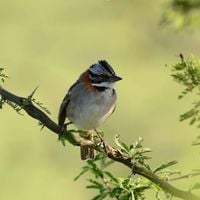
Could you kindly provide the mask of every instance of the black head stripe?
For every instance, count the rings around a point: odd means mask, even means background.
[[[89,73],[90,80],[91,78],[92,83],[101,83],[102,81],[101,77],[98,75],[89,70],[88,74]]]
[[[111,79],[109,78],[115,76],[115,73],[111,66],[107,63],[108,62],[104,60],[100,60],[99,62],[98,60],[98,63],[92,65],[88,70],[89,76],[93,84],[94,83],[98,83],[107,82]]]
[[[107,89],[109,88],[105,87],[99,87],[95,86],[95,89],[99,91],[99,92],[103,92]]]
[[[99,62],[99,64],[101,64],[104,68],[104,69],[112,75],[115,75],[115,73],[112,67],[111,68],[111,64],[110,66],[106,60],[101,60],[97,62]]]

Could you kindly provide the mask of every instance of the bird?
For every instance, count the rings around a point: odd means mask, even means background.
[[[58,117],[58,126],[62,127],[67,124],[74,124],[74,126],[80,130],[87,131],[88,133],[87,138],[91,139],[91,131],[95,130],[115,111],[116,103],[117,98],[115,89],[115,82],[122,80],[122,77],[117,76],[111,65],[105,60],[99,60],[97,63],[93,64],[85,71],[80,75],[78,79],[69,89],[62,102],[60,106]],[[90,159],[94,158],[94,150],[91,148],[85,146],[81,146],[81,159],[83,160]],[[68,123],[64,124],[67,118]]]

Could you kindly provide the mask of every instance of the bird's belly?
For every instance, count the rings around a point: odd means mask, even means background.
[[[77,99],[78,103],[76,101],[76,104],[69,106],[73,109],[69,109],[67,114],[70,121],[72,121],[78,129],[85,130],[91,130],[96,128],[104,122],[112,113],[115,107],[115,96],[101,95],[103,96],[98,97],[86,98],[88,99],[84,101],[83,99]]]

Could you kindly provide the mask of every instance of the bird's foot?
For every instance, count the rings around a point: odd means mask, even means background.
[[[105,140],[104,140],[102,135],[95,129],[95,133],[96,131],[98,138],[99,136],[100,142],[99,146],[102,147],[103,147],[105,153],[108,157],[110,149],[108,144],[106,144]]]

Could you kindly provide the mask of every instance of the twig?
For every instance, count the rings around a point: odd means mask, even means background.
[[[197,176],[199,176],[200,174],[200,172],[195,172],[191,173],[181,176],[173,178],[170,178],[169,181],[174,181],[182,179],[186,179],[191,178]]]
[[[109,181],[104,177],[102,177],[102,180],[104,184],[108,189],[109,190],[111,191],[112,189],[110,186]],[[116,194],[115,197],[117,200],[120,200],[118,196]]]
[[[123,164],[128,167],[132,170],[133,174],[137,174],[142,176],[146,178],[151,181],[168,193],[175,197],[177,197],[186,200],[200,200],[200,197],[194,194],[189,191],[185,191],[177,188],[173,186],[166,181],[162,180],[161,178],[154,174],[149,170],[145,167],[140,164],[129,157],[127,157],[121,153],[120,152],[120,151],[113,147],[108,145],[109,149],[107,156],[111,159],[115,161]],[[28,115],[38,120],[54,133],[59,135],[61,128],[58,124],[53,121],[42,111],[38,108],[30,101],[26,98],[18,96],[15,95],[1,87],[0,88],[0,94],[2,98],[6,100],[14,103],[21,107],[28,113]],[[99,145],[94,143],[93,141],[87,140],[75,135],[74,130],[70,130],[66,133],[63,129],[63,135],[64,133],[66,139],[72,144],[76,146],[79,146],[84,145],[93,148],[98,151],[102,151],[102,147],[99,147]]]

